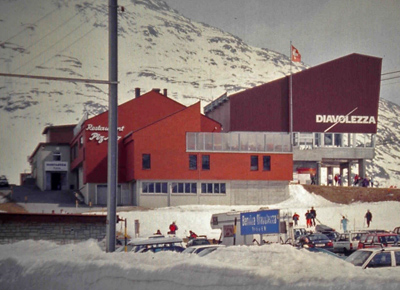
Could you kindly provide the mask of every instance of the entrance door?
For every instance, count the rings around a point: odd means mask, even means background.
[[[51,173],[51,190],[61,190],[61,173],[59,172],[55,172]]]

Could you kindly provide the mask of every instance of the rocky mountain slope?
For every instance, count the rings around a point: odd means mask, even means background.
[[[131,99],[137,86],[144,92],[155,88],[168,89],[168,96],[186,105],[200,101],[205,105],[225,92],[229,94],[267,82],[306,68],[304,64],[291,65],[287,56],[267,49],[249,46],[237,37],[205,24],[193,22],[160,0],[118,1],[125,9],[119,12],[119,41],[118,46],[119,68],[119,104]],[[54,0],[31,1],[27,0],[5,0],[0,2],[0,73],[25,74],[106,80],[108,76],[108,6],[106,1]],[[0,77],[0,174],[7,174],[11,182],[18,183],[18,173],[30,170],[27,158],[38,143],[45,140],[41,134],[46,125],[76,124],[86,112],[93,115],[107,110],[109,89],[106,85],[60,82]],[[396,161],[400,154],[396,141],[399,107],[382,100],[379,119],[380,123],[378,140],[377,157],[367,168],[383,182],[400,185]]]

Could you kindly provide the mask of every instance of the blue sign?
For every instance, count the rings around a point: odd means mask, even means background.
[[[251,212],[245,213],[241,213],[240,216],[241,235],[264,234],[268,234],[279,233],[279,210],[267,210],[263,211]]]

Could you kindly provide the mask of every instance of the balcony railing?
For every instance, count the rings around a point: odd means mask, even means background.
[[[308,133],[294,132],[293,135],[293,147],[301,149],[328,148],[375,148],[375,134],[349,133]]]
[[[290,135],[287,133],[265,132],[239,132],[217,133],[208,133],[188,132],[186,135],[186,150],[189,152],[253,152],[291,152],[290,139]]]

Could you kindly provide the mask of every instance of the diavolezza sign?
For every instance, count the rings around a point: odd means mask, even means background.
[[[103,143],[103,142],[108,140],[109,138],[107,134],[107,136],[102,132],[108,132],[110,128],[99,125],[88,124],[86,128],[86,131],[90,131],[92,132],[89,137],[88,140],[91,141],[98,142],[98,144]],[[125,126],[122,126],[117,128],[118,132],[123,132],[125,128]],[[117,136],[118,141],[121,137],[122,136]]]

